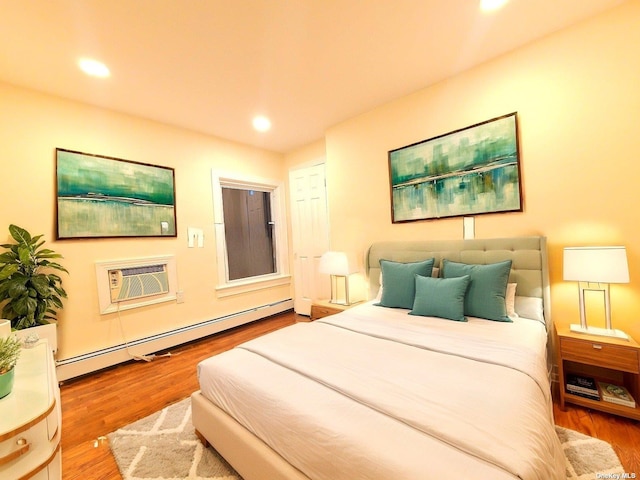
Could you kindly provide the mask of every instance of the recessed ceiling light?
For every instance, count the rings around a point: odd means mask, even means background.
[[[481,9],[484,11],[490,11],[498,9],[507,3],[508,0],[481,0]]]
[[[253,125],[254,129],[261,132],[265,132],[269,130],[271,127],[271,122],[267,117],[263,116],[256,116],[253,120]]]
[[[110,71],[106,65],[98,61],[91,59],[83,58],[78,61],[79,68],[88,75],[103,78],[110,76]]]

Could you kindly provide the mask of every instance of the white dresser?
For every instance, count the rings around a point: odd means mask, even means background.
[[[61,480],[61,452],[60,448],[61,428],[61,418],[60,395],[52,352],[46,340],[42,340],[31,349],[23,349],[16,367],[13,391],[6,397],[0,400],[0,479],[7,480],[27,479],[42,480]]]

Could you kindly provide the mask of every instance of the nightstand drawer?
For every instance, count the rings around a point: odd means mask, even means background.
[[[634,373],[640,373],[640,368],[637,350],[616,345],[612,345],[602,342],[570,338],[560,338],[561,357],[565,360],[573,361]]]

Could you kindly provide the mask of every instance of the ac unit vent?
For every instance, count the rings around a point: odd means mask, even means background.
[[[96,276],[98,287],[98,293],[101,315],[146,306],[163,302],[176,300],[177,282],[175,257],[171,255],[161,256],[101,262],[96,262]]]
[[[157,265],[152,265],[119,269],[109,270],[109,278],[111,290],[111,301],[116,302],[166,293],[169,291],[168,277],[167,273],[166,264],[159,264]]]

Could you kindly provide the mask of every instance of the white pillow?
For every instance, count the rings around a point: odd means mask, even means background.
[[[512,319],[514,318],[518,318],[518,315],[515,310],[515,298],[517,283],[508,283],[505,295],[506,312],[508,317]]]
[[[537,297],[533,297],[515,296],[515,309],[518,313],[519,317],[522,317],[539,321],[544,323],[545,322],[544,318],[543,303],[542,299]]]

